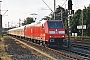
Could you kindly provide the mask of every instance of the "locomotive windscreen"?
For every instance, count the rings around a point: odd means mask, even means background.
[[[63,26],[62,21],[48,21],[48,27],[51,28],[63,28]]]

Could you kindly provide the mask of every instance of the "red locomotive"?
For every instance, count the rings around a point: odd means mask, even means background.
[[[31,23],[31,24],[16,28],[8,30],[8,34],[20,37],[24,37],[29,39],[33,41],[34,42],[39,43],[44,45],[58,47],[56,46],[62,47],[64,45],[68,44],[68,42],[65,38],[65,29],[63,23],[63,21],[59,20],[40,20],[42,21]]]

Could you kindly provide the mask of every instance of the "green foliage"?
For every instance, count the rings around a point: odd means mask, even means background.
[[[27,17],[22,24],[22,25],[31,24],[29,23],[35,22],[32,17]]]
[[[80,33],[81,36],[82,31],[81,30],[77,30],[77,26],[80,25],[82,25],[82,10],[80,9],[78,9],[73,16],[71,20],[71,24],[72,32],[77,31],[75,32]],[[86,25],[86,30],[83,31],[85,36],[90,36],[90,4],[87,8],[85,7],[84,6],[83,13],[83,25]]]
[[[61,20],[61,16],[62,16],[62,20],[64,20],[65,21],[67,18],[68,17],[68,10],[64,9],[63,7],[59,6],[56,8],[55,14],[56,16],[55,16],[56,19],[55,20]],[[49,14],[51,15],[51,20],[54,20],[54,13]],[[62,15],[61,15],[62,14]]]
[[[81,25],[81,9],[78,9],[75,13],[71,19],[70,23],[72,30],[72,32],[77,32],[77,27],[80,23]]]

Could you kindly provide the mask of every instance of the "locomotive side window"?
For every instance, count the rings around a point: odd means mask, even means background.
[[[62,21],[48,21],[48,24],[49,28],[63,28],[63,26]]]

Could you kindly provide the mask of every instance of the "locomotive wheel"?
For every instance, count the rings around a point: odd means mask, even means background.
[[[34,39],[32,39],[32,42],[34,42]]]

